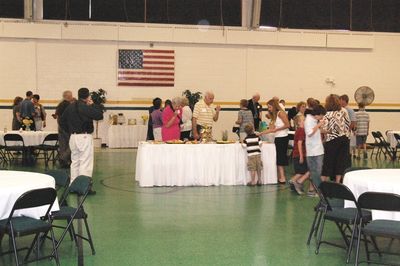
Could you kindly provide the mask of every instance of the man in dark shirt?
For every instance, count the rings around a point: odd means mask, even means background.
[[[93,138],[92,134],[94,130],[93,120],[99,120],[103,119],[103,113],[101,107],[94,104],[90,96],[89,90],[86,88],[81,88],[78,92],[78,100],[68,105],[68,106],[63,113],[60,120],[60,125],[62,129],[69,133],[70,137],[69,145],[71,152],[71,183],[77,176],[82,175],[92,177],[93,171],[94,150],[93,145]]]
[[[61,167],[64,168],[69,168],[71,163],[71,152],[69,146],[69,137],[70,137],[69,133],[63,130],[60,126],[60,121],[61,117],[65,110],[69,105],[71,103],[75,101],[75,99],[74,99],[71,91],[68,90],[63,92],[63,101],[59,103],[57,107],[56,108],[55,114],[53,114],[53,118],[57,119],[58,129],[59,151],[59,162]]]
[[[252,99],[249,99],[247,108],[252,112],[254,121],[254,125],[255,131],[258,131],[259,127],[259,124],[262,119],[261,112],[262,114],[262,107],[260,103],[259,105],[260,95],[257,93],[253,95]]]
[[[23,125],[22,121],[26,118],[30,119],[32,122],[30,126],[30,130],[35,130],[35,126],[33,116],[34,118],[35,110],[33,102],[32,104],[32,99],[33,95],[32,91],[27,91],[26,93],[26,97],[20,104],[20,111],[19,116],[21,120],[21,124]]]

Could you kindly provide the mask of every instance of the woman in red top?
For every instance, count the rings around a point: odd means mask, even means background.
[[[172,99],[171,105],[166,106],[162,114],[162,118],[163,124],[161,132],[162,132],[162,140],[164,141],[175,140],[179,140],[180,138],[180,126],[182,114],[182,110],[180,108],[180,103],[181,99],[179,97],[175,97],[177,98]]]
[[[309,178],[310,174],[307,164],[306,160],[305,137],[306,139],[304,128],[304,115],[297,115],[295,118],[296,131],[294,137],[293,154],[292,152],[293,164],[295,174],[289,182],[291,189],[296,191],[300,195],[304,193],[303,190],[303,182]]]

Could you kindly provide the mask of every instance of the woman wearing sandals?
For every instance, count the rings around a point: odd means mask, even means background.
[[[278,173],[278,184],[286,184],[286,179],[284,167],[288,165],[288,159],[287,152],[289,139],[288,136],[288,130],[290,125],[288,119],[286,112],[282,108],[279,104],[278,100],[272,99],[267,102],[268,109],[271,119],[271,124],[270,128],[260,133],[260,135],[272,133],[275,133],[275,139],[276,153]]]

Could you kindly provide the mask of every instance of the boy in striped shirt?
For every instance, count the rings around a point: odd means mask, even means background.
[[[251,181],[246,184],[249,186],[254,186],[256,185],[261,186],[261,172],[263,168],[261,157],[261,148],[262,142],[259,136],[254,133],[254,126],[250,123],[245,125],[245,131],[247,135],[243,142],[246,146],[248,156],[248,160],[247,167],[250,173],[251,177]],[[255,177],[257,173],[257,178]]]

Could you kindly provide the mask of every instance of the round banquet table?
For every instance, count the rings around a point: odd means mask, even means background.
[[[48,175],[39,173],[29,172],[0,170],[0,220],[8,218],[15,202],[22,194],[30,190],[50,187],[55,188],[55,182],[54,178]],[[48,207],[44,206],[45,207],[32,208],[15,211],[14,216],[26,216],[38,219],[39,218],[44,215]],[[57,198],[54,204],[53,203],[52,211],[60,210]]]
[[[225,185],[245,185],[250,179],[249,173],[246,166],[247,160],[247,153],[245,147],[238,143],[228,144],[153,144],[142,142],[138,148],[135,178],[141,187],[162,186],[202,186]],[[270,143],[263,143],[262,148],[262,154],[263,168],[261,182],[264,184],[277,184],[277,178],[276,155],[275,145]]]
[[[4,135],[9,133],[18,134],[22,136],[24,141],[25,146],[34,146],[42,144],[43,141],[46,136],[53,133],[57,134],[57,132],[55,131],[21,131],[23,132],[15,131],[6,131],[8,132],[1,131],[0,134],[0,145],[4,145]]]
[[[347,186],[353,193],[357,200],[363,192],[382,192],[400,194],[400,169],[368,169],[364,170],[360,170],[348,172],[344,177],[343,184]],[[381,219],[400,220],[400,212],[374,211],[372,213],[373,219]],[[345,201],[345,207],[355,207],[351,202]]]

